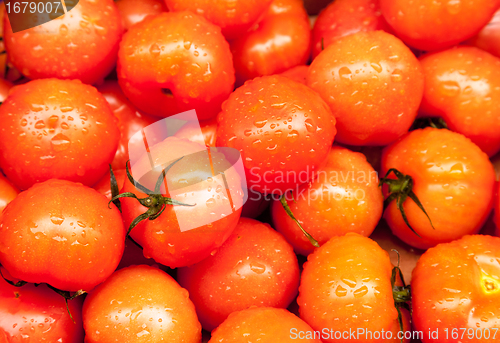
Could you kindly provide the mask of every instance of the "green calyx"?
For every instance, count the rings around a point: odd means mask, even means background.
[[[126,173],[129,180],[133,185],[142,192],[149,196],[144,198],[138,198],[134,193],[126,192],[118,195],[118,186],[110,165],[110,182],[112,193],[112,199],[108,202],[108,208],[112,201],[121,212],[121,205],[119,199],[127,197],[136,199],[141,205],[148,208],[148,210],[134,219],[130,225],[127,234],[127,238],[133,228],[142,221],[147,219],[154,220],[158,218],[164,211],[167,205],[194,206],[197,204],[186,204],[160,194],[161,186],[165,180],[166,174],[175,163],[176,163],[183,158],[181,157],[162,170],[162,171],[155,185],[154,192],[148,189],[133,178],[129,169],[129,160],[126,164]]]
[[[391,285],[393,293],[394,304],[396,309],[398,313],[398,320],[400,328],[400,332],[404,332],[403,316],[402,315],[401,309],[405,309],[410,311],[409,303],[411,300],[411,286],[405,284],[404,277],[400,268],[400,255],[397,250],[391,249],[396,252],[398,256],[398,264],[392,270],[391,281]],[[396,283],[398,276],[402,283],[402,286],[397,285]],[[405,339],[401,338],[401,343],[403,343]],[[402,334],[401,337],[405,337]]]
[[[320,247],[319,243],[304,229],[300,223],[296,218],[290,208],[287,202],[285,194],[281,196],[280,201],[284,209],[287,214],[297,225],[309,241],[314,247]],[[294,202],[295,202],[292,191],[291,193],[290,193]]]
[[[396,204],[407,226],[419,237],[421,236],[410,226],[403,205],[407,198],[409,198],[414,201],[427,217],[433,229],[434,227],[430,218],[420,201],[413,191],[413,185],[414,187],[413,178],[409,175],[405,175],[396,169],[392,168],[386,173],[384,178],[380,179],[379,186],[388,185],[389,196],[385,201],[385,207],[394,200],[396,200]],[[392,172],[398,179],[392,179],[388,177]]]

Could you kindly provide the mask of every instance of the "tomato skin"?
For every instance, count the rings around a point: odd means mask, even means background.
[[[420,65],[411,51],[397,38],[383,31],[374,31],[370,32],[360,32],[337,39],[316,57],[309,68],[307,85],[319,93],[328,104],[337,120],[338,133],[336,139],[340,143],[351,145],[387,145],[406,133],[415,119],[423,95],[424,79]]]
[[[305,85],[306,84],[306,80],[309,68],[309,66],[303,65],[299,66],[297,66],[289,69],[282,73],[281,72],[281,76],[284,76],[289,78],[297,82],[301,83]]]
[[[224,194],[219,192],[225,188],[223,179],[219,176],[207,180],[206,176],[212,176],[204,160],[200,158],[190,164],[182,163],[174,165],[170,170],[167,177],[173,185],[184,185],[186,181],[190,186],[185,188],[173,198],[184,203],[195,206],[167,206],[163,213],[155,220],[146,220],[139,223],[131,232],[131,237],[144,248],[144,255],[148,258],[152,258],[159,263],[173,268],[187,266],[201,261],[222,245],[234,229],[240,216],[243,198],[239,176],[234,174],[233,170],[223,155],[211,149],[211,155],[214,168],[227,169],[224,173],[232,195],[233,208]],[[151,155],[156,167],[186,156],[205,150],[204,146],[187,140],[174,137],[170,137],[158,144],[150,147]],[[122,207],[122,217],[127,229],[134,219],[148,210],[136,200],[124,197],[121,201]],[[133,176],[136,171],[141,174],[152,169],[146,155],[132,166]],[[140,191],[126,179],[122,192],[132,192],[140,198],[146,198],[145,194]],[[195,228],[188,229],[181,228],[178,218],[190,219],[196,224]],[[199,225],[199,218],[206,220],[207,224]],[[143,182],[139,180],[143,185],[148,186]],[[167,196],[172,194],[162,193]]]
[[[112,197],[112,193],[110,183],[110,172],[108,171],[103,177],[93,188],[100,193],[110,200]],[[113,173],[117,182],[118,189],[121,190],[124,184],[127,177],[125,169],[118,169],[113,171]]]
[[[54,178],[64,179],[83,183],[90,186],[96,183],[105,173],[115,153],[118,144],[119,132],[116,122],[107,102],[95,88],[77,81],[44,79],[29,82],[15,87],[0,108],[0,166],[9,179],[20,189],[27,189],[35,183]]]
[[[228,44],[220,32],[220,28],[209,22],[204,18],[190,12],[170,12],[148,17],[131,28],[124,36],[120,46],[118,65],[118,74],[119,82],[125,94],[136,107],[148,114],[165,117],[195,108],[199,120],[205,120],[215,116],[220,110],[220,106],[233,90],[234,82],[234,71],[231,52]],[[163,89],[168,89],[171,94],[164,94]]]
[[[204,329],[211,331],[222,323],[231,313],[254,306],[264,306],[286,308],[296,296],[299,282],[299,268],[297,260],[291,247],[280,234],[275,232],[269,225],[247,218],[241,218],[232,234],[215,254],[192,266],[178,269],[178,282],[188,290]]]
[[[142,129],[156,122],[158,118],[139,112],[124,95],[121,89],[116,81],[107,81],[100,85],[97,89],[104,97],[109,104],[113,113],[118,120],[118,127],[120,131],[120,141],[114,158],[111,164],[114,169],[124,169],[127,161],[129,160],[129,145],[144,145],[142,139],[139,141],[135,140],[131,141],[136,133]]]
[[[341,37],[361,31],[370,31],[383,30],[392,34],[392,30],[382,15],[380,8],[380,0],[336,0],[323,10],[318,17],[314,25],[312,33],[313,59],[323,50],[335,40]]]
[[[378,185],[378,178],[376,173],[363,155],[335,145],[329,154],[325,165],[317,171],[317,176],[313,181],[301,186],[294,196],[295,201],[287,200],[288,205],[305,230],[315,238],[321,246],[334,236],[342,236],[349,232],[355,232],[367,237],[373,232],[382,215],[383,207],[383,196]],[[286,213],[280,201],[273,201],[271,210],[274,226],[292,245],[297,253],[306,256],[313,252],[315,248],[304,235],[297,225]]]
[[[69,309],[75,323],[74,324],[67,311],[64,299],[45,285],[36,286],[32,284],[27,284],[21,287],[15,287],[0,278],[0,342],[21,342],[25,341],[40,342],[82,343],[84,335],[81,312],[83,302],[81,298],[77,298],[68,302]],[[1,273],[7,277],[4,269]]]
[[[270,75],[280,73],[292,67],[305,64],[309,60],[311,43],[310,22],[301,0],[274,0],[262,21],[257,24],[255,28],[231,42],[231,50],[233,55],[237,84],[240,85],[247,81],[259,76]]]
[[[500,0],[468,0],[452,1],[445,3],[438,2],[431,0],[422,0],[417,2],[412,0],[379,0],[383,15],[399,37],[406,43],[415,48],[426,51],[447,48],[459,43],[473,36],[486,25],[500,5]]]
[[[497,10],[489,23],[484,26],[478,34],[466,42],[488,52],[496,57],[500,57],[500,10]]]
[[[253,79],[235,91],[224,104],[221,114],[218,116],[217,145],[235,148],[241,152],[247,180],[250,189],[266,194],[283,194],[298,183],[306,183],[311,177],[313,172],[325,159],[329,151],[336,133],[335,120],[326,103],[313,91],[304,85],[282,76],[274,75]],[[295,147],[294,151],[290,151],[290,143]]]
[[[495,328],[500,328],[500,321],[498,317],[498,304],[500,300],[500,266],[493,261],[500,259],[500,238],[480,235],[473,235],[464,237],[451,243],[441,244],[426,251],[420,258],[412,275],[412,292],[413,322],[416,330],[424,331],[423,343],[432,342],[449,343],[459,341],[465,343],[497,341],[498,337],[493,339]],[[458,330],[458,337],[452,337],[452,328],[461,328],[474,330],[474,335],[470,338],[466,333],[462,338],[462,330]],[[438,339],[430,339],[427,332],[436,330],[440,333]],[[490,329],[490,339],[483,338]],[[482,340],[479,334],[475,330],[482,330]],[[444,332],[448,328],[448,337]]]
[[[14,278],[34,283],[47,283],[59,289],[70,291],[84,290],[89,291],[108,277],[116,269],[124,249],[125,232],[119,212],[113,205],[108,209],[108,200],[96,191],[85,186],[67,181],[53,179],[36,185],[20,194],[5,208],[0,219],[0,262]]]
[[[414,184],[413,190],[428,214],[435,229],[431,227],[430,221],[411,199],[404,201],[405,212],[411,226],[421,237],[412,232],[405,223],[396,205],[396,201],[392,201],[385,210],[384,217],[394,234],[409,245],[421,249],[426,249],[435,245],[458,239],[467,234],[477,233],[487,218],[492,208],[495,183],[495,173],[493,167],[486,154],[464,136],[447,130],[428,128],[421,130],[414,130],[383,151],[382,162],[382,176],[392,167],[412,177]]]
[[[3,103],[7,97],[11,88],[13,87],[13,85],[10,81],[3,79],[0,78],[0,102]]]
[[[189,11],[201,15],[214,24],[221,27],[223,35],[229,40],[237,38],[244,34],[263,16],[272,0],[193,0],[189,1],[177,0],[164,0],[171,11]]]
[[[18,195],[19,191],[9,180],[2,175],[0,173],[0,214],[7,205],[9,203]]]
[[[13,33],[7,15],[4,19],[4,40],[10,62],[29,79],[53,78],[64,79],[78,79],[85,83],[92,84],[103,79],[114,68],[117,57],[119,42],[123,32],[120,15],[112,0],[93,1],[89,0],[79,0],[78,5],[65,15],[46,23],[24,31]]]
[[[226,342],[250,342],[257,341],[261,343],[274,343],[295,342],[294,336],[293,332],[311,333],[313,330],[308,324],[293,314],[284,309],[268,307],[259,307],[257,308],[251,308],[232,313],[213,333],[209,343]],[[300,339],[300,342],[311,343],[320,343],[321,341],[317,339]]]
[[[402,342],[396,338],[399,330],[398,314],[394,304],[393,293],[390,280],[392,267],[388,254],[375,242],[370,239],[354,233],[348,233],[347,235],[333,238],[309,255],[301,276],[301,282],[297,301],[299,305],[300,317],[308,323],[315,331],[325,329],[343,332],[350,328],[363,329],[374,332],[392,331],[394,339],[382,341]],[[378,342],[382,340],[368,339],[363,336],[362,342]],[[335,342],[334,337],[327,337],[322,342]],[[355,342],[360,340],[343,339],[343,342]]]
[[[459,47],[439,52],[425,55],[420,60],[426,80],[421,110],[424,115],[441,116],[451,130],[462,134],[469,138],[491,157],[500,150],[500,59],[474,47]]]
[[[164,4],[163,0],[117,0],[115,4],[121,16],[124,29],[127,30],[133,25],[143,20],[146,16],[159,14],[168,10]]]
[[[217,122],[216,117],[205,121],[201,121],[197,123],[188,123],[183,126],[180,130],[176,132],[174,136],[180,138],[184,138],[188,139],[193,142],[212,147],[216,147],[216,140]],[[201,130],[201,136],[200,133],[200,128]]]
[[[197,319],[194,307],[186,290],[180,287],[172,277],[159,269],[144,265],[140,265],[122,269],[114,273],[102,284],[89,294],[84,303],[83,310],[83,321],[86,334],[85,343],[111,342],[117,340],[123,342],[158,342],[163,341],[176,342],[197,343],[201,342],[201,326]]]

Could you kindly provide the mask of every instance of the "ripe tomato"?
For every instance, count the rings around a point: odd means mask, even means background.
[[[428,250],[422,255],[413,271],[412,284],[413,321],[415,329],[423,332],[423,342],[437,342],[442,343],[461,342],[465,343],[498,341],[498,332],[500,328],[500,320],[498,316],[498,305],[500,301],[500,238],[478,235],[472,235],[447,244],[441,244]],[[429,333],[438,330],[438,336],[429,337]]]
[[[343,339],[344,342],[402,342],[396,337],[400,327],[398,320],[398,314],[393,297],[393,288],[391,284],[391,274],[392,266],[388,254],[370,239],[353,233],[333,238],[309,256],[302,273],[298,300],[300,315],[314,330],[327,330],[327,332],[343,332],[352,329],[358,332],[364,330],[359,339]],[[381,334],[382,330],[388,334],[387,339],[370,339],[368,332]],[[334,342],[338,340],[333,334],[321,337],[323,342]],[[403,318],[405,328],[409,325],[406,314]]]
[[[125,239],[125,245],[124,252],[121,259],[117,269],[121,269],[136,265],[148,265],[153,266],[158,268],[159,266],[153,259],[147,258],[144,256],[142,248],[136,243],[129,238]]]
[[[411,51],[397,38],[381,30],[371,32],[360,32],[337,39],[315,58],[309,69],[307,85],[318,92],[329,105],[337,120],[338,133],[336,138],[338,142],[351,145],[387,145],[408,131],[416,116],[423,92],[424,80],[420,65]]]
[[[27,284],[21,287],[14,287],[0,277],[0,342],[49,342],[82,343],[84,334],[81,315],[82,307],[82,301],[80,297],[68,302],[69,310],[73,319],[69,316],[64,299],[45,285],[36,286],[32,284]],[[1,270],[4,276],[9,277],[5,270]]]
[[[382,15],[380,8],[380,0],[336,0],[323,10],[318,17],[314,25],[312,33],[313,59],[323,50],[338,38],[361,31],[369,31],[382,30],[391,33],[391,29]]]
[[[242,84],[246,81],[259,76],[277,74],[295,66],[304,64],[308,61],[310,54],[311,39],[310,22],[301,0],[274,0],[262,21],[257,24],[252,30],[231,42],[231,50],[233,55],[237,84]]]
[[[110,200],[111,200],[112,196],[112,192],[110,184],[110,172],[108,171],[102,179],[96,184],[95,184],[93,188],[100,193]],[[118,169],[113,171],[113,173],[117,182],[118,190],[122,189],[124,184],[127,177],[125,169]]]
[[[19,191],[9,180],[2,175],[0,173],[0,214],[7,205],[9,203],[18,195]]]
[[[378,178],[377,174],[361,153],[356,153],[341,147],[334,146],[327,158],[325,165],[315,173],[315,178],[309,183],[301,186],[294,195],[295,202],[287,199],[287,203],[294,215],[306,231],[316,239],[320,245],[325,243],[334,236],[342,236],[349,232],[355,232],[367,237],[372,233],[381,217],[383,209],[383,196],[378,185]],[[295,222],[287,214],[280,201],[275,201],[272,205],[272,217],[275,228],[282,233],[297,253],[307,256],[313,252],[314,248]]]
[[[303,84],[306,84],[306,80],[309,68],[309,66],[303,65],[299,66],[297,66],[289,69],[282,73],[281,72],[281,76],[284,76],[289,78],[297,82],[299,82]]]
[[[477,48],[471,47],[460,47],[426,55],[420,58],[425,77],[424,96],[420,112],[433,116],[441,116],[451,130],[462,134],[469,138],[485,152],[491,156],[500,150],[500,59],[493,56]]]
[[[119,211],[115,207],[108,208],[108,200],[96,191],[83,185],[61,180],[50,180],[39,184],[19,194],[5,209],[0,218],[0,262],[14,278],[35,283],[47,283],[59,289],[69,291],[90,290],[103,281],[116,269],[124,249],[125,230],[122,224]]]
[[[116,81],[107,81],[97,88],[108,102],[113,113],[118,120],[118,127],[121,134],[119,144],[111,166],[116,169],[124,169],[127,161],[129,160],[129,146],[144,145],[142,138],[137,141],[137,136],[133,137],[137,132],[158,120],[158,118],[141,113],[135,108],[125,96]]]
[[[192,0],[188,1],[178,0],[164,0],[171,11],[190,11],[203,16],[215,25],[221,27],[223,35],[229,40],[238,38],[251,28],[264,14],[272,0]]]
[[[7,15],[4,19],[4,40],[10,61],[22,74],[30,79],[50,78],[67,79],[78,79],[85,83],[93,84],[102,79],[112,70],[116,62],[119,43],[123,32],[120,15],[112,0],[80,0],[76,6],[65,15],[33,28],[15,33],[13,33]]]
[[[382,162],[382,172],[384,176],[392,167],[413,178],[413,192],[420,201],[429,216],[430,220],[411,198],[404,201],[404,210],[409,223],[417,234],[412,231],[405,222],[395,200],[391,202],[385,210],[384,217],[395,235],[408,244],[419,249],[426,249],[438,244],[458,239],[467,234],[477,233],[480,229],[491,211],[494,191],[495,175],[493,167],[486,154],[468,139],[460,134],[442,129],[427,128],[422,130],[414,130],[383,151]]]
[[[475,36],[470,39],[467,43],[477,47],[488,52],[497,57],[500,57],[500,9],[494,15],[490,22],[484,26],[480,32]]]
[[[137,108],[151,115],[166,117],[188,110],[195,109],[200,120],[208,119],[217,115],[223,102],[233,90],[234,82],[234,71],[231,53],[228,44],[220,32],[220,28],[198,15],[188,12],[170,12],[154,16],[150,16],[130,29],[124,36],[120,46],[118,66],[118,78],[124,93]]]
[[[249,188],[265,194],[283,194],[298,184],[308,182],[314,171],[325,159],[329,151],[336,133],[335,120],[326,103],[314,92],[304,85],[293,81],[285,77],[274,75],[254,79],[236,90],[223,105],[222,113],[218,116],[217,146],[234,147],[241,152]]]
[[[112,275],[102,284],[89,294],[84,303],[83,310],[83,321],[86,334],[85,343],[91,343],[116,341],[123,342],[156,342],[165,341],[174,342],[197,343],[201,342],[201,326],[197,319],[194,306],[189,299],[188,292],[179,286],[172,277],[159,269],[148,266],[140,265],[119,270]]]
[[[299,282],[299,268],[297,260],[292,248],[281,235],[272,229],[269,225],[247,218],[241,218],[236,228],[228,239],[215,254],[192,266],[178,269],[178,282],[189,291],[190,297],[195,305],[199,319],[204,329],[210,331],[217,327],[233,312],[243,310],[252,306],[286,308],[296,296]]]
[[[196,143],[212,147],[215,147],[216,139],[217,122],[215,118],[214,118],[196,123],[188,123],[183,126],[180,130],[176,132],[174,136],[180,138],[184,138]],[[201,136],[200,133],[200,128],[201,130]]]
[[[9,81],[2,78],[0,78],[0,104],[4,102],[8,95],[11,88],[12,88],[13,84]]]
[[[169,137],[162,142],[149,148],[150,153],[145,155],[132,166],[134,176],[139,182],[148,187],[142,179],[146,179],[151,171],[160,171],[172,162],[182,157],[167,173],[166,178],[172,189],[160,190],[163,195],[193,206],[167,205],[162,213],[157,219],[141,221],[131,232],[131,237],[143,247],[145,256],[172,268],[190,265],[198,262],[207,257],[227,239],[235,227],[240,216],[243,197],[240,178],[234,171],[225,156],[215,149],[210,149],[212,163],[201,154],[206,151],[205,146],[183,139]],[[135,199],[123,198],[121,202],[123,211],[122,216],[126,227],[130,226],[134,219],[149,210]],[[131,192],[136,194],[138,198],[146,198],[146,194],[139,190],[127,179],[121,193]],[[216,170],[226,171],[224,173],[231,197],[230,201],[224,179],[219,175],[212,175],[211,166]],[[152,178],[155,184],[159,173]],[[151,166],[149,156],[155,164]]]
[[[95,184],[105,173],[116,151],[119,138],[119,131],[114,117],[104,97],[94,88],[76,81],[45,79],[33,81],[15,87],[7,99],[0,107],[0,166],[9,179],[20,189],[27,189],[35,183],[54,178],[64,179],[91,185]]]
[[[251,308],[233,313],[213,332],[209,343],[226,342],[252,342],[257,341],[260,343],[276,343],[295,342],[301,333],[304,337],[300,337],[300,342],[311,343],[320,343],[320,339],[309,338],[305,338],[308,335],[314,334],[312,328],[302,320],[293,314],[284,309],[268,307],[259,307],[257,308]]]
[[[167,11],[166,7],[163,0],[116,0],[115,4],[121,16],[124,29],[127,30],[133,25],[141,21],[149,15],[155,15]]]
[[[383,16],[402,40],[413,47],[423,50],[435,50],[450,47],[475,35],[482,27],[486,25],[500,5],[500,0],[469,0],[447,1],[421,0],[417,1],[411,0],[379,0]]]

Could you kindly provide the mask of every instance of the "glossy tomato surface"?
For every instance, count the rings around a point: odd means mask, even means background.
[[[232,234],[214,255],[207,258],[199,263],[189,267],[179,269],[178,274],[179,283],[189,291],[190,297],[195,305],[201,323],[206,330],[211,331],[222,323],[231,313],[254,306],[266,306],[282,308],[286,308],[297,294],[299,279],[299,265],[291,247],[280,234],[276,232],[268,225],[252,219],[241,218]]]
[[[127,30],[133,25],[141,21],[149,15],[155,15],[167,11],[167,8],[163,0],[117,0],[115,4],[121,16],[124,29]]]
[[[193,304],[189,299],[188,292],[179,286],[173,278],[161,270],[149,266],[139,265],[119,270],[98,287],[86,298],[83,309],[83,321],[86,334],[85,343],[109,342],[117,340],[123,342],[162,342],[160,341],[195,343],[201,342],[201,326],[198,321]]]
[[[47,283],[61,290],[74,291],[80,290],[89,291],[107,278],[116,268],[122,255],[124,247],[125,231],[118,211],[113,205],[108,208],[108,200],[96,191],[83,185],[61,180],[50,180],[38,184],[18,195],[4,210],[0,219],[0,262],[12,276],[20,280],[36,283]]]
[[[119,136],[117,121],[104,97],[93,87],[74,80],[43,79],[29,82],[15,87],[0,108],[0,166],[9,179],[20,189],[27,189],[36,183],[56,178],[79,182],[89,186],[95,184],[105,173],[116,152]]]
[[[391,202],[385,210],[384,217],[395,235],[411,246],[422,249],[426,249],[440,243],[448,242],[458,239],[467,234],[478,233],[489,214],[492,208],[495,183],[495,175],[493,167],[486,154],[463,135],[442,129],[427,128],[422,130],[415,130],[384,150],[382,158],[382,174],[393,168],[413,178],[413,190],[431,219],[434,229],[428,218],[412,199],[407,199],[403,205],[409,223],[417,234],[411,231],[404,221],[395,201]]]
[[[10,62],[25,76],[30,79],[52,78],[67,79],[78,79],[85,83],[92,84],[103,79],[110,73],[116,64],[119,43],[123,32],[120,15],[112,0],[81,0],[67,14],[46,23],[24,31],[13,33],[7,16],[5,16],[4,23],[5,28],[4,39]]]
[[[9,203],[18,195],[19,191],[9,180],[2,175],[0,173],[0,212],[4,211],[3,210],[7,205]]]

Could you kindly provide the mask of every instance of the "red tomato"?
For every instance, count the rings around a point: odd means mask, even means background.
[[[180,287],[171,276],[156,268],[142,265],[122,269],[116,272],[86,297],[83,309],[83,321],[86,334],[85,343],[109,342],[113,341],[134,343],[167,341],[174,342],[197,343],[201,342],[201,326],[197,319],[194,306],[189,299],[188,292]]]
[[[294,66],[305,64],[309,58],[310,52],[310,42],[311,36],[309,19],[301,0],[274,0],[263,20],[250,31],[231,42],[231,49],[234,59],[237,83],[241,84],[258,76],[269,75],[280,73]]]
[[[133,137],[137,132],[158,120],[158,118],[141,113],[135,108],[125,96],[116,81],[107,81],[102,85],[97,88],[105,98],[109,104],[113,113],[118,120],[118,126],[121,136],[115,156],[111,165],[116,169],[124,169],[127,161],[129,160],[129,145],[135,146],[144,144],[142,138],[137,142],[137,136]],[[131,141],[132,137],[136,140]]]
[[[0,219],[0,262],[14,278],[35,283],[47,283],[59,289],[70,291],[84,290],[89,291],[102,282],[116,269],[124,249],[125,230],[122,224],[119,211],[113,206],[108,209],[108,200],[96,191],[83,185],[61,180],[51,180],[37,184],[28,190],[21,193],[5,208]]]
[[[190,11],[203,16],[211,22],[220,27],[224,36],[229,40],[238,38],[251,28],[264,14],[272,0],[192,0],[188,1],[178,0],[164,0],[171,11]]]
[[[209,120],[193,123],[188,123],[183,126],[180,130],[176,132],[174,136],[180,138],[185,138],[193,142],[212,147],[215,147],[217,126],[217,122],[215,118]],[[199,133],[201,128],[201,134]]]
[[[500,5],[500,0],[469,0],[447,1],[421,0],[417,1],[411,0],[379,0],[383,16],[402,40],[413,47],[423,50],[435,50],[450,47],[475,35],[482,27],[486,25]]]
[[[150,170],[163,169],[173,161],[183,157],[182,161],[175,164],[166,175],[167,182],[171,184],[175,192],[162,190],[163,195],[193,206],[166,206],[164,211],[157,219],[141,221],[131,232],[131,237],[143,247],[145,256],[169,267],[178,267],[190,265],[201,261],[222,245],[232,232],[240,216],[243,198],[239,175],[236,175],[223,154],[210,149],[212,164],[197,153],[206,151],[204,146],[184,139],[169,137],[162,142],[151,147],[149,157],[145,154],[132,168],[136,178],[147,187],[139,176],[144,174],[146,179]],[[149,210],[135,199],[125,198],[121,200],[123,212],[122,216],[125,224],[128,228],[134,219]],[[146,198],[146,194],[140,191],[127,179],[121,192],[133,192],[140,198]],[[226,187],[224,179],[220,175],[212,176],[210,165],[216,170],[228,170],[224,173],[232,196],[231,203],[225,193]],[[150,156],[156,164],[152,167],[149,160]]]
[[[13,85],[10,81],[0,78],[0,103],[3,103],[7,97],[9,93],[9,92]]]
[[[237,148],[241,153],[250,189],[266,194],[283,194],[298,184],[308,182],[314,171],[325,159],[329,151],[336,133],[335,120],[325,102],[314,92],[304,85],[293,81],[285,77],[275,75],[254,79],[236,90],[223,105],[222,113],[218,116],[217,146]]]
[[[270,226],[249,218],[241,218],[233,233],[215,254],[192,266],[178,269],[178,282],[189,291],[190,297],[195,305],[199,319],[204,329],[210,331],[217,327],[233,312],[243,310],[252,306],[286,308],[296,296],[299,282],[299,268],[297,260],[292,248],[280,234],[275,232]]]
[[[316,21],[312,33],[313,59],[323,50],[337,39],[341,37],[362,31],[369,31],[382,30],[391,33],[391,29],[382,15],[380,8],[380,0],[336,0],[321,12]]]
[[[384,150],[382,158],[382,172],[384,176],[391,167],[413,178],[413,192],[420,201],[429,216],[430,220],[410,197],[404,203],[404,209],[409,223],[417,234],[412,231],[405,222],[395,200],[391,202],[385,210],[384,217],[395,235],[408,244],[419,249],[426,249],[441,243],[453,241],[467,234],[477,233],[480,229],[491,211],[494,193],[495,173],[493,167],[486,154],[468,139],[460,134],[442,129],[427,128],[427,129],[412,131],[397,142]]]
[[[121,16],[123,24],[124,29],[127,30],[133,25],[141,21],[149,15],[155,15],[167,11],[167,9],[163,1],[164,0],[116,0],[115,4]]]
[[[9,203],[18,195],[19,191],[9,180],[2,175],[0,173],[0,214],[7,205]]]
[[[295,202],[287,197],[287,203],[294,215],[306,231],[316,239],[320,245],[325,243],[334,236],[342,236],[349,232],[355,232],[367,237],[373,232],[382,215],[383,207],[383,196],[378,185],[379,180],[376,172],[366,160],[365,156],[340,147],[334,146],[327,158],[326,164],[316,172],[315,177],[311,182],[300,187],[294,196]],[[275,201],[272,205],[272,217],[275,228],[282,233],[297,253],[307,256],[313,252],[314,248],[295,222],[286,213],[280,201]]]
[[[406,133],[415,119],[422,98],[424,82],[422,71],[417,59],[409,49],[396,37],[381,31],[359,32],[336,40],[329,46],[312,62],[307,79],[307,85],[318,92],[329,105],[337,121],[338,134],[336,138],[338,142],[351,145],[387,145]]]
[[[289,69],[282,73],[281,72],[281,76],[284,76],[289,78],[297,82],[299,82],[303,84],[306,84],[306,80],[309,68],[309,66],[303,65],[301,66],[297,66]]]
[[[312,328],[302,320],[293,314],[284,309],[273,308],[269,307],[261,307],[257,308],[252,308],[232,313],[213,333],[209,343],[226,342],[245,342],[276,343],[295,342],[300,337],[300,342],[309,343],[318,343],[322,342],[318,339],[306,337],[314,334]],[[303,338],[299,336],[299,332],[303,334]]]
[[[120,84],[125,94],[137,108],[149,114],[165,117],[195,108],[200,121],[216,116],[223,102],[233,90],[234,82],[234,71],[231,53],[228,44],[220,32],[220,28],[198,15],[188,12],[169,12],[147,18],[133,27],[124,35],[119,53],[118,76]]]
[[[23,85],[16,86],[6,100],[0,107],[0,166],[9,179],[20,189],[27,189],[35,183],[54,178],[64,179],[91,185],[95,184],[105,173],[116,151],[119,137],[119,131],[114,117],[104,97],[94,88],[77,81],[46,79],[33,81]]]
[[[500,301],[500,238],[478,235],[474,235],[446,244],[441,244],[428,250],[422,255],[413,271],[412,284],[412,294],[413,322],[415,329],[423,332],[423,342],[453,343],[457,342],[468,343],[491,342],[498,341],[498,332],[500,328],[500,319],[498,315],[498,305]],[[438,335],[431,336],[430,332],[437,331]]]
[[[110,184],[110,172],[108,171],[104,176],[93,188],[100,193],[110,200],[111,200],[112,196],[112,192]],[[122,189],[124,184],[127,177],[125,169],[118,169],[113,171],[113,173],[117,182],[118,190]]]
[[[494,15],[490,22],[485,26],[482,29],[477,35],[470,39],[467,43],[471,44],[475,46],[492,54],[497,57],[500,57],[500,9]]]
[[[125,247],[123,255],[116,270],[125,268],[136,265],[148,265],[156,267],[159,267],[157,263],[153,259],[147,258],[144,256],[142,248],[138,244],[134,242],[129,238],[125,240]]]
[[[425,77],[424,95],[421,110],[424,115],[441,116],[451,130],[462,134],[469,138],[485,152],[491,156],[500,150],[500,59],[493,56],[488,53],[473,47],[460,47],[440,52],[425,55],[420,59]]]
[[[31,284],[27,284],[21,287],[13,287],[0,277],[0,342],[48,342],[81,343],[84,336],[81,313],[82,309],[82,301],[80,297],[68,302],[69,310],[73,319],[69,316],[64,299],[45,285],[36,286]],[[4,269],[1,273],[8,278]]]
[[[112,0],[80,0],[76,6],[68,13],[46,23],[24,31],[13,33],[6,15],[4,21],[5,28],[4,40],[10,61],[22,74],[30,79],[50,78],[69,79],[79,79],[83,82],[91,84],[103,79],[113,68],[116,62],[119,43],[123,32],[120,15]]]
[[[400,327],[391,282],[391,273],[392,267],[389,256],[377,243],[368,238],[349,232],[347,235],[333,238],[309,256],[302,273],[298,300],[300,315],[313,329],[329,333],[321,337],[323,342],[338,342],[339,336],[335,337],[335,332],[342,332],[351,330],[364,332],[354,338],[350,336],[344,337],[343,342],[387,342],[402,343],[397,337]],[[370,338],[368,332],[381,334],[382,330],[386,333],[385,339]],[[403,319],[405,330],[409,327],[408,318],[404,314]],[[402,342],[410,342],[407,338]]]

